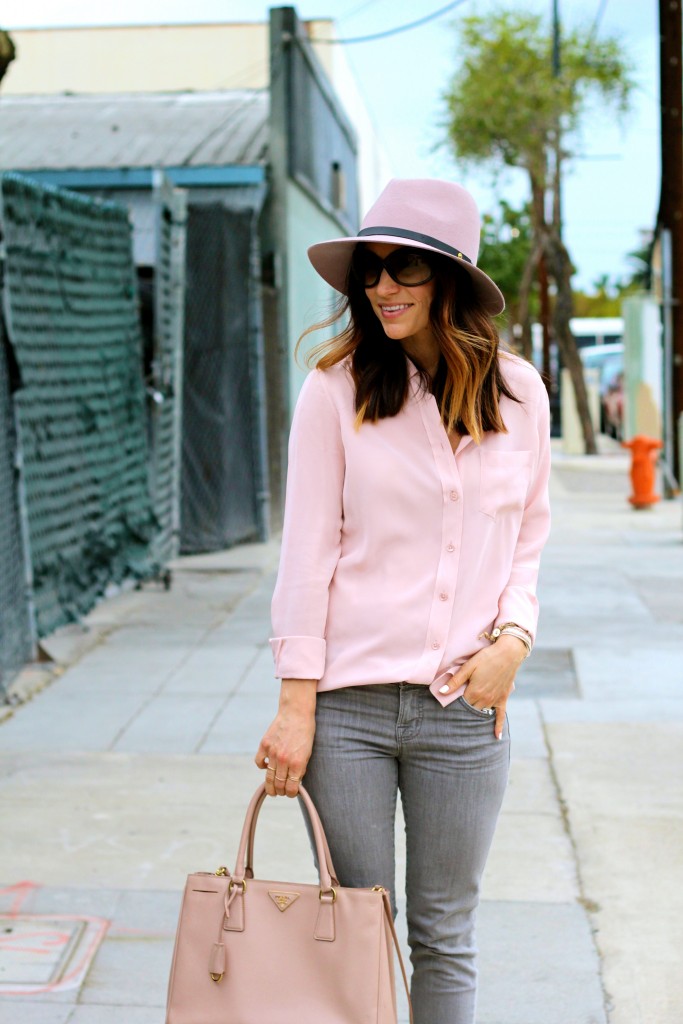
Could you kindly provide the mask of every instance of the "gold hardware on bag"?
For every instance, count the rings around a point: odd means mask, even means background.
[[[232,891],[235,886],[241,885],[242,889],[242,894],[245,894],[247,890],[246,884],[246,880],[242,880],[241,882],[237,882],[232,879],[229,884],[229,891],[233,892]]]
[[[384,887],[380,885],[377,885],[373,886],[371,891],[376,892],[383,893],[386,891]]]
[[[223,876],[227,876],[228,872],[227,868],[225,866],[221,866],[215,871],[215,875],[220,877]]]
[[[285,892],[269,891],[268,894],[280,911],[283,912],[287,910],[291,905],[295,901],[299,898],[299,893],[289,893]]]
[[[212,982],[219,983],[224,975],[226,962],[224,943],[215,943],[213,947],[209,963],[209,972]]]
[[[332,894],[332,898],[331,902],[335,903],[337,899],[337,893],[336,888],[332,887],[328,890],[324,891],[320,888],[319,895],[319,899],[322,903],[323,895]]]

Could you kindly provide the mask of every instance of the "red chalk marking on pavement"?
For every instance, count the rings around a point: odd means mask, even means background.
[[[71,932],[61,932],[54,930],[40,930],[24,933],[17,945],[14,936],[14,928],[7,934],[0,934],[0,955],[3,950],[10,952],[21,952],[36,955],[54,955],[54,949],[60,949],[66,946],[71,938]]]
[[[28,880],[24,880],[5,887],[0,887],[0,899],[6,895],[14,895],[14,900],[7,911],[4,912],[4,916],[13,916],[18,915],[23,904],[31,892],[35,891],[41,887],[39,884]]]

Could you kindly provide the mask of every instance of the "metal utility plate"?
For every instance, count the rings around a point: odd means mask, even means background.
[[[41,992],[54,992],[76,987],[80,984],[108,926],[107,920],[92,917],[32,915],[0,915],[0,994],[27,994]]]

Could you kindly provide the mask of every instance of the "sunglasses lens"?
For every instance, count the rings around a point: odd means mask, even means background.
[[[372,252],[362,247],[358,247],[353,255],[352,264],[352,270],[355,276],[364,288],[374,287],[378,282],[380,278],[384,264],[381,259]]]
[[[352,258],[352,273],[365,289],[375,287],[379,282],[383,269],[386,269],[391,278],[397,283],[408,287],[424,284],[431,280],[435,274],[432,262],[420,253],[406,249],[397,249],[384,260],[365,247],[359,246],[355,251]]]
[[[392,277],[399,283],[406,286],[416,286],[428,282],[433,276],[433,267],[428,258],[415,251],[397,250],[388,257],[386,261],[387,268]]]

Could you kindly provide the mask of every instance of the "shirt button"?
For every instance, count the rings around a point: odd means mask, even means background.
[[[450,492],[450,499],[453,501],[457,501],[459,496],[457,491],[454,490]]]
[[[444,602],[448,600],[448,594],[444,592],[443,592],[439,594],[439,599]]]
[[[433,641],[431,647],[432,645],[432,649],[436,650],[440,649],[441,644],[437,641]]]
[[[448,553],[453,553],[455,550],[455,546],[451,543],[449,543],[446,549]]]

